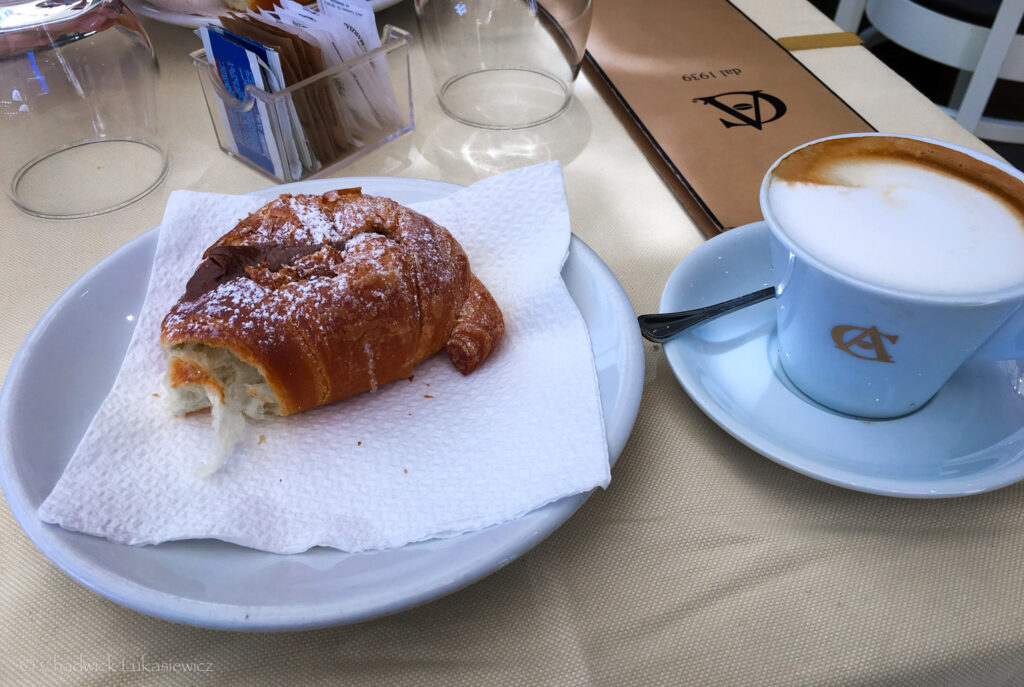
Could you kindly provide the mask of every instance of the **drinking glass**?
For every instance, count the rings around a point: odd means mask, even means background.
[[[167,157],[158,139],[156,102],[157,60],[147,34],[133,13],[118,0],[0,0],[0,170],[10,198],[22,211],[44,218],[71,218],[91,216],[124,207],[151,192],[167,174]]]
[[[463,123],[490,129],[517,129],[543,124],[562,114],[570,105],[574,80],[579,72],[589,31],[592,8],[590,0],[447,0],[415,0],[417,20],[441,108],[450,116]]]

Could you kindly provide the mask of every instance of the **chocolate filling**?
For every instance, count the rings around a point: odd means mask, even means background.
[[[327,245],[344,251],[344,242],[338,241],[313,245],[296,245],[268,244],[215,246],[207,250],[205,257],[187,283],[183,301],[194,301],[220,285],[239,277],[248,277],[247,268],[265,264],[270,271],[278,271],[298,258],[317,252]],[[334,276],[327,271],[315,270],[309,276]]]

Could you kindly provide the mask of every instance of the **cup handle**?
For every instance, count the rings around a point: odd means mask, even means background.
[[[1019,305],[1008,318],[973,354],[972,359],[998,361],[1024,358],[1024,305]]]

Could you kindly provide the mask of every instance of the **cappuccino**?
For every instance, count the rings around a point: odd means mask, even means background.
[[[787,236],[793,245],[831,269],[868,284],[923,296],[982,296],[1024,284],[1024,183],[1017,177],[956,150],[915,139],[881,136],[828,139],[795,151],[781,161],[770,174],[765,212],[781,234]]]

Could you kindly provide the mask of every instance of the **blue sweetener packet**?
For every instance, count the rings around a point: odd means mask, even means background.
[[[278,132],[274,131],[265,103],[256,99],[254,107],[245,111],[217,102],[221,117],[230,136],[229,145],[234,152],[246,158],[276,177],[284,179],[284,167],[277,141]],[[214,63],[225,89],[236,99],[243,102],[246,97],[245,87],[250,84],[267,91],[267,80],[262,70],[270,68],[262,64],[259,56],[220,30],[212,30],[208,27],[201,27],[200,34],[208,60]]]
[[[283,98],[274,103],[288,165],[293,179],[301,178],[303,168],[313,171],[319,170],[320,165],[311,151],[302,131],[292,98]],[[257,41],[211,24],[207,29],[243,47],[256,55],[264,78],[268,86],[263,90],[273,93],[285,87],[285,78],[282,67],[281,57],[276,49],[270,48]]]

